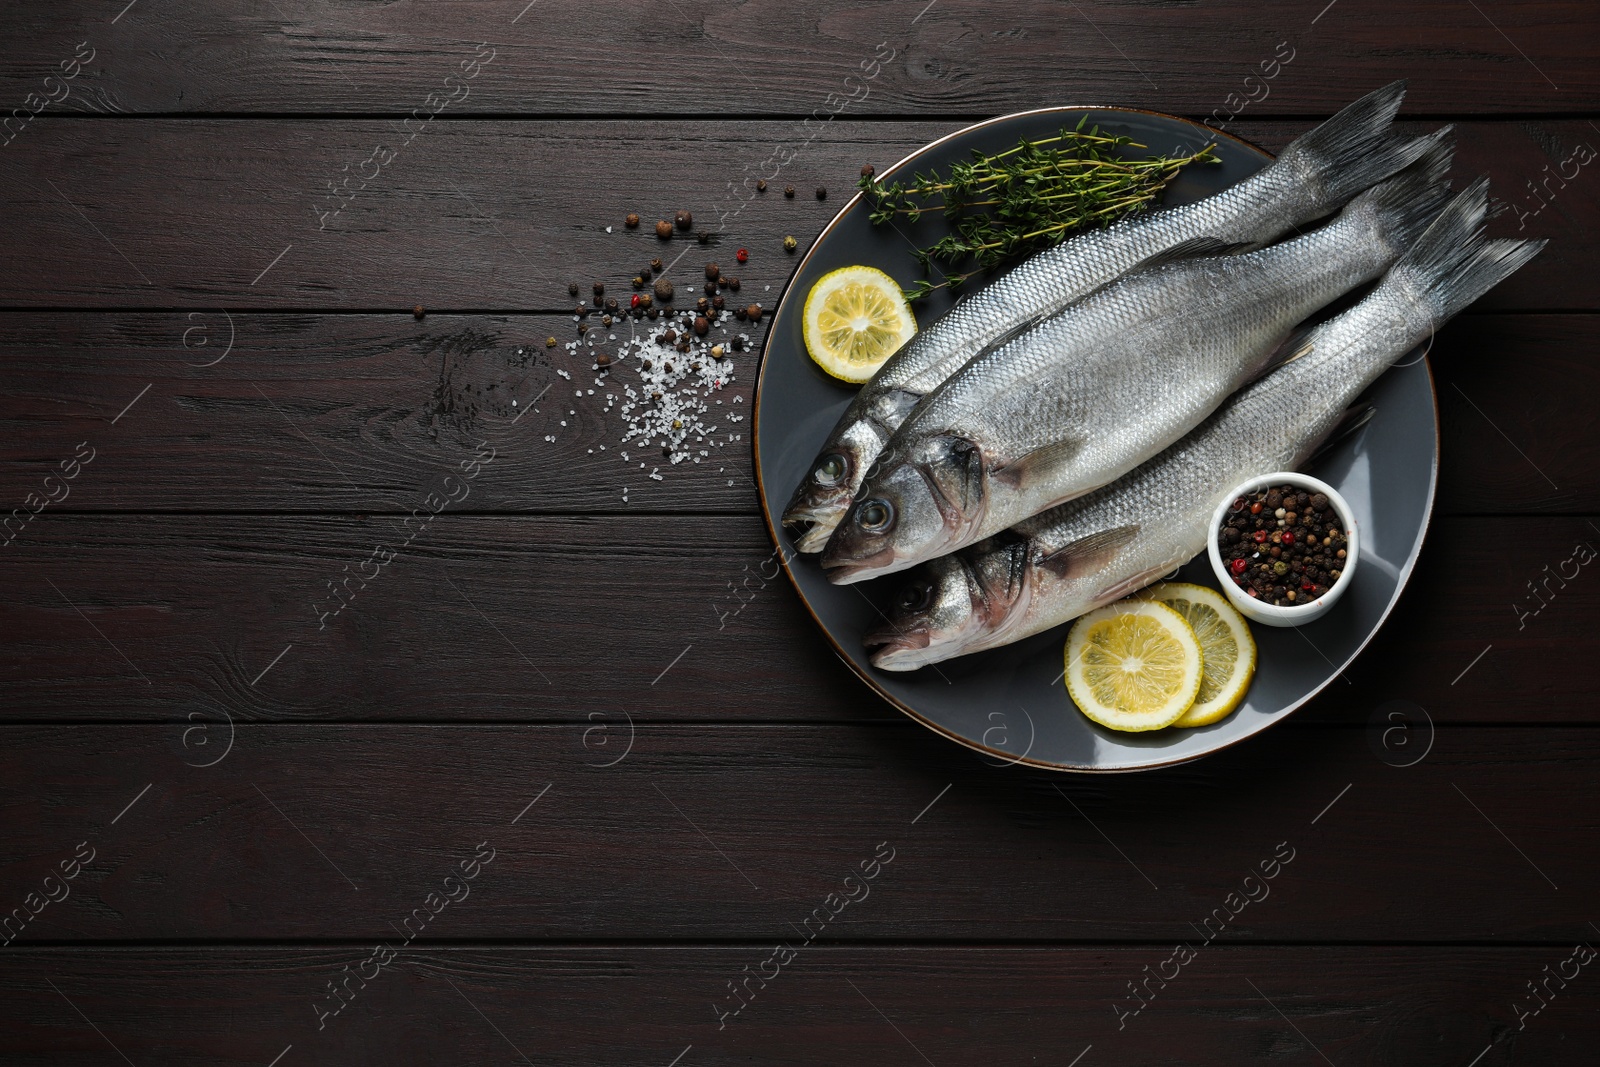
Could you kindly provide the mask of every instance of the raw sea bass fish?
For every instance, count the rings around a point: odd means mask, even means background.
[[[1417,164],[1355,198],[1333,221],[1310,234],[1244,255],[1186,259],[1127,275],[1056,316],[969,362],[920,403],[892,437],[821,557],[830,582],[844,584],[903,569],[983,539],[1047,509],[1107,484],[1150,458],[1196,426],[1231,394],[1284,355],[1294,326],[1331,301],[1381,274],[1413,243],[1444,204],[1451,149],[1446,128]]]
[[[1329,214],[1361,191],[1403,169],[1422,154],[1426,142],[1398,135],[1388,129],[1406,91],[1403,80],[1367,95],[1286,148],[1274,163],[1238,184],[1198,202],[1127,218],[1109,227],[1084,233],[1026,260],[1015,269],[967,297],[907,342],[858,393],[832,432],[784,514],[784,525],[802,529],[795,546],[802,552],[820,552],[881,448],[918,400],[984,348],[1029,323],[1059,310],[1153,257],[1205,240],[1234,245],[1265,244],[1299,225]]]
[[[1487,185],[1480,180],[1459,196],[1365,301],[1310,333],[1302,355],[1241,392],[1192,434],[1115,484],[1031,519],[1002,535],[923,565],[891,607],[889,624],[864,638],[876,667],[901,671],[1009,643],[1059,625],[1142,587],[1204,550],[1215,506],[1232,487],[1255,475],[1300,466],[1347,416],[1346,406],[1398,358],[1429,338],[1440,325],[1531,259],[1544,241],[1485,241],[1481,235]]]

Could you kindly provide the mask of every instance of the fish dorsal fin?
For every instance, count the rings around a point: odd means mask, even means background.
[[[1257,245],[1247,242],[1231,242],[1211,236],[1199,236],[1158,251],[1135,265],[1126,273],[1150,269],[1180,260],[1206,256],[1224,256],[1253,249]]]
[[[1315,350],[1314,336],[1318,326],[1300,326],[1291,331],[1279,344],[1262,363],[1250,380],[1257,380],[1290,362],[1308,355]]]
[[[1038,564],[1064,580],[1091,574],[1111,562],[1119,551],[1134,539],[1140,531],[1139,525],[1128,525],[1096,532],[1072,542],[1042,557]]]
[[[1376,413],[1376,408],[1369,404],[1357,403],[1343,412],[1334,425],[1314,446],[1306,462],[1312,462],[1320,458],[1346,437],[1353,435],[1368,423]]]
[[[1057,472],[1074,461],[1083,450],[1083,441],[1069,438],[1046,445],[1027,453],[1015,460],[997,467],[991,471],[991,476],[996,482],[1017,490],[1023,490],[1049,479]]]

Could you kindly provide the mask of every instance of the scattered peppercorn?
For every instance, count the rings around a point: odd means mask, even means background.
[[[578,331],[581,336],[589,330],[589,324],[586,322],[581,322],[578,327]]]
[[[579,289],[578,284],[575,282],[569,282],[568,290],[570,296],[577,297]]]
[[[718,264],[714,262],[708,262],[705,266],[705,275],[708,280],[715,281],[720,275],[720,269]]]
[[[717,291],[717,283],[713,281],[707,281],[703,287],[703,291],[709,296],[714,295]]]
[[[557,339],[553,336],[548,336],[545,343],[547,348],[554,348],[558,344]]]
[[[678,210],[675,215],[675,224],[679,230],[687,231],[692,228],[693,220],[691,213],[685,210]]]
[[[609,327],[613,324],[613,317],[609,314],[602,316],[602,325]]]
[[[603,368],[609,366],[612,361],[612,357],[608,354],[603,352],[597,354],[595,358],[595,362],[598,366]]]
[[[798,243],[795,237],[788,235],[783,239],[783,247],[786,253],[793,253],[797,248]]]
[[[638,309],[642,306],[641,296],[636,293],[631,296],[630,303],[630,307],[633,309]]]
[[[875,176],[875,169],[872,164],[862,165],[860,172],[862,177],[869,178]]]
[[[603,296],[605,290],[602,282],[596,281],[593,285],[593,292],[596,298]]]
[[[748,251],[744,248],[739,248],[736,253],[736,261],[742,264],[748,262]]]
[[[575,309],[575,314],[581,318],[587,316],[591,310],[586,303],[579,303]]]
[[[689,351],[690,343],[687,338],[681,338],[675,347],[681,353],[685,353]],[[670,374],[670,364],[668,370]]]
[[[654,284],[654,294],[657,299],[667,303],[672,300],[674,293],[674,288],[671,282],[665,278],[659,278]]]
[[[815,195],[817,200],[821,201],[826,200],[827,192],[824,186],[819,186],[816,188]]]
[[[758,192],[765,192],[767,187],[766,179],[758,179],[756,187]]]
[[[672,225],[664,220],[661,220],[656,223],[655,230],[657,237],[664,240],[671,238],[673,231]]]
[[[652,309],[653,301],[652,296],[648,293],[643,293],[637,297],[639,304],[648,310]]]
[[[607,298],[604,305],[607,311],[615,312],[618,308],[618,301],[614,298]]]
[[[759,323],[763,313],[763,309],[759,303],[752,303],[745,309],[750,321]]]
[[[413,307],[413,314],[415,319],[420,320],[425,316],[425,310],[420,304]]]
[[[651,261],[650,266],[652,271],[659,273],[664,269],[662,258],[657,257]]]
[[[645,281],[644,277],[641,274],[632,278],[632,285],[633,289],[638,290],[643,288]]]
[[[725,302],[723,295],[718,294],[712,298],[711,303],[712,307],[717,310],[721,310],[724,308]]]
[[[696,308],[698,312],[703,313],[707,311],[709,307],[709,300],[705,297],[701,297],[696,299]]]
[[[629,213],[625,219],[625,224],[627,228],[632,229],[637,228],[640,223],[640,216],[636,213]]]
[[[735,310],[735,317],[741,321],[747,320],[748,314],[745,307],[740,307]]]
[[[678,339],[675,330],[669,329],[662,334],[658,340],[664,344],[672,344]]]
[[[732,291],[737,292],[740,290],[740,280],[737,278],[729,279],[729,287]]]
[[[704,316],[700,316],[696,318],[694,325],[694,331],[697,336],[704,336],[709,330],[710,324],[708,319]]]
[[[713,346],[711,349],[711,355],[715,358],[719,359],[723,357],[724,353],[724,346],[719,344]]]
[[[703,245],[709,243],[710,239],[710,235],[708,231],[701,230],[696,233],[696,238],[699,243]]]
[[[786,198],[793,199],[795,195],[795,188],[791,185],[784,188],[784,195]]]

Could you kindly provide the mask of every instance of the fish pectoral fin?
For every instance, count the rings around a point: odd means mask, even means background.
[[[996,482],[1017,490],[1023,490],[1047,480],[1076,459],[1083,449],[1083,441],[1069,438],[1040,447],[1010,462],[993,469],[989,474]]]
[[[1137,536],[1141,529],[1137,524],[1100,531],[1077,540],[1056,550],[1041,558],[1038,564],[1063,579],[1068,579],[1085,576],[1109,564],[1121,550]]]

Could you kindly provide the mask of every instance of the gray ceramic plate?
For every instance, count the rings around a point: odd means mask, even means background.
[[[896,577],[846,587],[829,585],[813,557],[795,556],[786,568],[807,607],[846,662],[880,695],[922,724],[995,758],[1061,771],[1132,771],[1189,761],[1251,736],[1292,712],[1336,678],[1375,634],[1402,591],[1420,550],[1435,494],[1438,416],[1427,361],[1412,355],[1380,379],[1370,394],[1378,413],[1364,429],[1324,457],[1311,471],[1340,490],[1355,511],[1363,533],[1363,562],[1345,599],[1325,618],[1296,629],[1252,628],[1259,651],[1259,669],[1244,704],[1229,717],[1209,727],[1131,734],[1103,730],[1076,711],[1060,681],[1065,626],[1015,644],[907,673],[879,671],[869,664],[859,638],[878,618],[877,606],[898,588]],[[757,383],[755,442],[757,475],[766,522],[777,544],[792,556],[793,544],[777,519],[850,397],[850,391],[818,370],[806,355],[800,322],[804,297],[818,277],[838,267],[861,263],[877,266],[905,284],[921,276],[906,239],[890,227],[874,228],[858,195],[833,220],[800,264],[775,313]],[[884,173],[897,179],[969,158],[971,148],[993,151],[1048,134],[1088,112],[1089,122],[1160,151],[1194,151],[1213,132],[1186,120],[1145,112],[1104,108],[1061,108],[1022,113],[980,123],[933,143]],[[1167,206],[1198,200],[1248,176],[1269,162],[1270,155],[1239,140],[1221,137],[1219,166],[1189,168],[1165,192]],[[904,233],[925,246],[945,231],[931,214]],[[1216,585],[1203,555],[1183,568],[1184,580]],[[930,299],[916,313],[924,324],[943,311],[950,301]]]

